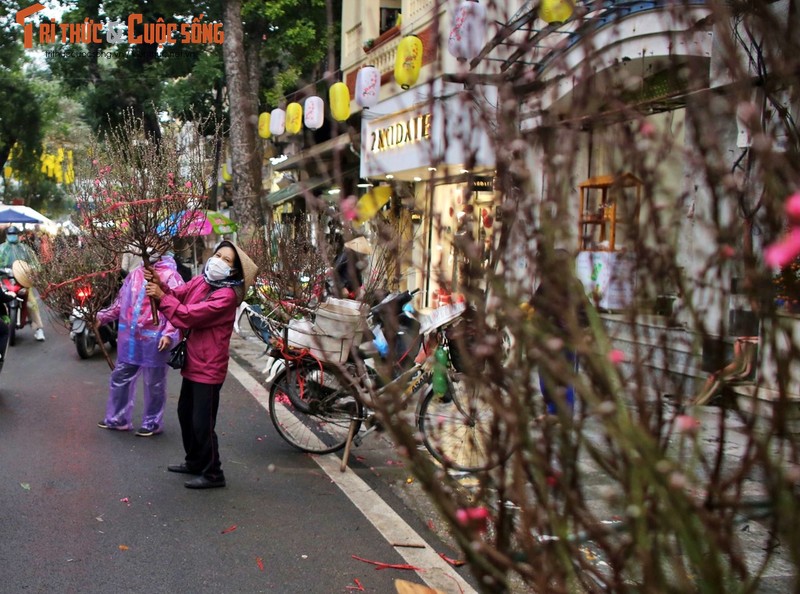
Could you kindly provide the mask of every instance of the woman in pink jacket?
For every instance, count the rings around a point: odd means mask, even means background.
[[[255,278],[257,267],[247,255],[231,241],[224,240],[217,247],[214,254],[206,263],[203,274],[176,288],[171,288],[160,278],[150,274],[146,292],[159,302],[159,310],[177,328],[188,334],[186,362],[181,372],[183,378],[178,405],[178,414],[186,456],[184,463],[167,466],[169,471],[198,476],[184,483],[187,488],[200,489],[222,487],[226,484],[221,465],[215,428],[221,388],[227,373],[230,342],[237,308],[249,286]]]

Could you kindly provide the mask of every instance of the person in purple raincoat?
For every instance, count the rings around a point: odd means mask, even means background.
[[[119,322],[116,365],[111,373],[109,395],[105,416],[98,424],[99,428],[126,431],[132,429],[132,415],[136,392],[136,379],[140,374],[143,378],[144,407],[141,426],[136,432],[137,436],[148,437],[163,432],[163,416],[167,394],[167,378],[169,351],[180,339],[180,333],[164,315],[159,315],[157,324],[153,323],[150,301],[145,290],[147,282],[144,277],[144,267],[140,264],[127,275],[113,304],[98,313],[96,322],[102,325],[118,318]],[[150,253],[149,260],[163,282],[172,289],[184,284],[173,256]]]

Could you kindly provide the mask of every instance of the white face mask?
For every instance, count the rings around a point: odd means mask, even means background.
[[[220,281],[230,276],[232,271],[231,267],[224,262],[221,258],[211,257],[206,262],[204,271],[207,278],[213,281]]]

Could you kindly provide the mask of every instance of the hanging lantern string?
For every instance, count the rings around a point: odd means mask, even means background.
[[[340,67],[329,74],[315,81],[309,83],[299,89],[286,94],[277,102],[277,106],[285,105],[294,101],[296,96],[304,97],[313,96],[316,92],[317,85],[328,82],[328,86],[340,80],[344,72]],[[401,27],[401,36],[413,35],[419,21],[421,17],[418,17],[408,24],[404,20]],[[348,66],[348,70],[357,69],[374,61],[374,56],[366,55],[356,60],[352,65]],[[314,92],[309,93],[307,89],[314,89]],[[403,33],[404,28],[406,32]]]

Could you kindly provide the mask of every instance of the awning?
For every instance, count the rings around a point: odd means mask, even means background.
[[[274,207],[300,195],[313,190],[331,181],[329,178],[313,178],[293,183],[283,189],[270,193],[267,197],[267,202],[269,206]]]

